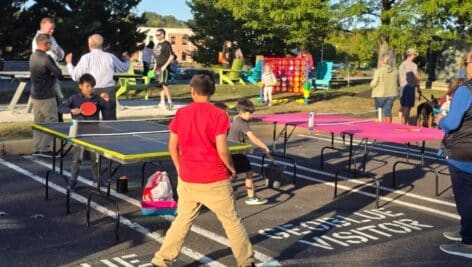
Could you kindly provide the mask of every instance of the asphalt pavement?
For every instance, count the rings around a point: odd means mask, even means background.
[[[434,156],[438,143],[428,144],[425,166],[421,167],[419,159],[413,154],[410,160],[415,166],[399,166],[397,188],[393,189],[391,185],[393,163],[405,157],[405,148],[391,144],[376,144],[368,155],[367,176],[342,173],[338,198],[333,197],[333,174],[346,165],[346,153],[335,151],[328,153],[324,170],[320,169],[320,149],[330,143],[326,136],[295,134],[289,143],[288,155],[297,161],[297,184],[286,183],[281,188],[267,188],[261,175],[255,177],[258,196],[269,200],[265,206],[249,206],[245,204],[244,180],[240,178],[234,181],[237,208],[254,246],[257,263],[261,266],[472,266],[471,262],[464,258],[448,255],[439,250],[439,244],[450,243],[441,235],[445,231],[458,230],[459,218],[456,211],[446,164]],[[121,167],[117,176],[127,175],[130,191],[125,195],[112,190],[111,198],[93,197],[90,227],[86,223],[86,203],[88,194],[96,190],[91,181],[90,164],[84,163],[81,172],[80,189],[71,196],[71,213],[66,215],[65,181],[60,175],[53,175],[50,180],[49,200],[45,200],[44,176],[51,165],[51,160],[26,155],[20,156],[7,155],[0,160],[0,266],[80,266],[84,267],[119,266],[148,266],[153,254],[159,247],[173,217],[145,216],[140,215],[140,164]],[[204,208],[200,214],[186,239],[182,253],[174,266],[235,266],[228,240],[214,214]],[[440,197],[434,194],[434,176],[428,168],[436,168],[439,172]],[[373,174],[380,179],[380,207],[376,207]],[[290,161],[279,159],[278,163],[285,167],[286,180],[290,181],[293,170]],[[257,149],[250,157],[255,171],[260,173],[261,159]],[[115,237],[115,201],[118,205],[120,212],[119,241]],[[175,172],[170,162],[163,162],[163,167],[175,181]],[[70,156],[65,160],[64,173],[67,178],[70,164]],[[269,136],[264,140],[269,143]]]

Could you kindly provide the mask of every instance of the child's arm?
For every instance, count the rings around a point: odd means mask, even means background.
[[[81,113],[80,108],[72,108],[72,97],[70,97],[60,103],[58,107],[58,112],[64,114],[70,113],[74,115],[77,115]]]
[[[231,157],[227,144],[227,139],[226,134],[220,134],[216,136],[216,146],[218,154],[220,158],[228,169],[229,169],[233,176],[236,174],[236,170],[235,170]]]
[[[266,144],[261,141],[258,137],[256,137],[252,131],[248,131],[246,134],[249,138],[252,143],[264,150],[264,153],[269,154],[270,151]]]
[[[168,147],[171,157],[172,160],[177,172],[177,174],[180,178],[180,173],[179,175],[180,169],[180,161],[179,157],[178,140],[178,135],[174,133],[170,132]]]

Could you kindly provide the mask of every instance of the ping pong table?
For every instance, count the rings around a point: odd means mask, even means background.
[[[355,136],[362,139],[360,145],[364,143],[363,160],[363,173],[365,173],[366,160],[368,153],[368,141],[372,140],[374,145],[377,141],[407,145],[407,161],[401,160],[397,161],[393,164],[392,181],[392,187],[396,188],[396,168],[399,164],[416,165],[409,161],[409,154],[411,143],[420,142],[421,167],[424,165],[425,142],[433,140],[441,140],[444,134],[441,130],[436,129],[389,123],[377,122],[371,119],[365,118],[357,118],[335,114],[315,114],[313,132],[323,133],[327,133],[331,135],[331,145],[322,148],[320,156],[320,165],[323,169],[325,150],[335,150],[342,151],[346,149],[335,147],[334,142],[335,135],[340,135],[344,142],[346,137],[349,138],[347,147],[348,155],[348,168],[337,171],[335,177],[335,198],[337,195],[337,178],[340,172],[345,171],[355,173],[351,165],[354,154],[354,146],[353,141]],[[288,141],[293,133],[296,127],[308,129],[309,113],[285,113],[283,114],[274,114],[255,116],[256,120],[273,123],[273,145],[275,151],[275,146],[278,139],[283,136],[283,156],[286,155]],[[437,171],[433,168],[430,169],[436,175],[436,195],[438,195],[439,180]],[[377,200],[378,198],[378,180],[374,177],[377,188]],[[278,132],[277,128],[278,123],[282,125],[282,129]]]
[[[56,171],[56,161],[59,157],[59,174],[63,176],[63,164],[64,158],[69,151],[73,145],[82,147],[86,150],[99,155],[99,175],[97,183],[97,189],[100,190],[100,183],[102,176],[101,164],[104,160],[108,160],[108,178],[107,197],[110,193],[111,180],[119,168],[123,165],[138,163],[142,163],[141,172],[141,186],[144,187],[144,174],[146,166],[149,162],[157,160],[170,159],[170,154],[168,148],[168,126],[148,121],[128,120],[119,120],[117,121],[80,121],[79,124],[77,137],[71,138],[68,136],[70,123],[55,123],[35,124],[31,125],[33,129],[47,134],[52,136],[54,140],[53,145],[53,151],[57,151],[57,147],[56,140],[60,144],[59,151],[53,155],[52,162],[52,168],[46,173],[46,199],[48,199],[48,186],[49,174]],[[229,142],[228,141],[230,152],[245,151],[251,148],[252,145]],[[67,202],[67,213],[69,213],[69,202]]]
[[[14,110],[25,88],[27,83],[30,79],[30,71],[0,71],[0,77],[6,77],[14,79],[18,79],[19,83],[11,100],[7,109],[7,110],[12,111]],[[115,73],[114,76],[115,79],[120,77],[127,78],[138,78],[142,76],[140,75],[125,73]],[[63,75],[62,80],[71,80],[71,76],[63,71]],[[27,112],[30,113],[31,111],[31,104],[29,99],[28,101],[27,108]]]

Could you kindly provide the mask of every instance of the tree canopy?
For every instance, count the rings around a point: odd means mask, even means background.
[[[155,13],[153,12],[144,12],[143,14],[146,20],[146,22],[144,26],[151,27],[162,27],[179,28],[183,28],[188,27],[186,22],[181,20],[179,20],[175,17],[171,15],[167,16],[163,16]]]
[[[109,52],[120,54],[125,51],[132,51],[136,49],[136,44],[144,39],[144,35],[136,31],[138,26],[144,24],[145,20],[144,16],[138,16],[132,12],[141,0],[105,0],[101,1],[87,0],[35,0],[33,4],[27,8],[19,9],[19,15],[9,21],[11,25],[15,25],[18,33],[13,41],[15,47],[11,54],[11,57],[27,57],[31,52],[31,41],[35,33],[39,28],[39,23],[42,18],[48,16],[54,18],[56,22],[56,30],[54,36],[66,52],[73,52],[75,55],[74,59],[77,61],[81,54],[87,52],[87,39],[91,34],[96,33],[103,35],[105,43],[104,46]],[[0,9],[0,18],[8,17],[9,12],[4,9]],[[24,4],[25,1],[9,1],[12,7]],[[6,3],[2,1],[2,6]]]

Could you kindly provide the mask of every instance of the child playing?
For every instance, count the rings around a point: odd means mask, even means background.
[[[255,107],[249,99],[238,100],[237,109],[239,113],[233,120],[228,136],[228,140],[234,142],[245,143],[247,138],[255,145],[259,147],[267,154],[269,154],[269,148],[258,138],[254,135],[249,126],[249,122],[255,109]],[[252,170],[251,165],[246,155],[238,153],[239,154],[232,154],[232,159],[237,173],[246,173],[245,181],[248,197],[245,202],[248,205],[258,205],[265,204],[268,200],[257,198],[255,195]]]
[[[272,102],[272,91],[273,87],[277,82],[277,80],[275,76],[272,71],[271,65],[266,63],[265,65],[264,63],[264,71],[261,78],[261,82],[264,84],[263,97],[264,102],[269,106],[271,106]]]
[[[169,142],[169,151],[178,175],[178,184],[177,189],[179,197],[177,215],[167,232],[160,248],[155,254],[151,262],[155,266],[170,266],[179,254],[192,223],[198,215],[200,210],[203,205],[213,212],[221,223],[229,240],[233,254],[237,262],[237,266],[254,266],[254,252],[246,231],[235,209],[231,179],[236,172],[232,163],[227,143],[227,132],[230,126],[229,117],[219,108],[209,102],[210,97],[215,93],[215,85],[208,75],[198,74],[193,76],[190,85],[191,96],[194,102],[177,110],[176,114],[169,126],[170,133]]]
[[[71,113],[72,119],[83,120],[99,120],[100,109],[101,110],[108,108],[110,96],[104,92],[101,93],[100,97],[93,93],[93,88],[96,82],[93,76],[89,74],[85,74],[80,77],[79,82],[80,93],[77,93],[73,95],[60,104],[58,108],[58,112],[63,113]],[[71,177],[69,183],[70,190],[74,191],[76,187],[81,162],[83,157],[84,149],[75,145],[72,149],[73,158],[71,168]],[[89,116],[83,115],[80,108],[83,102],[92,102],[98,107],[95,113]],[[98,182],[98,168],[97,155],[94,153],[90,153],[90,158],[92,165],[92,176],[94,180]]]

